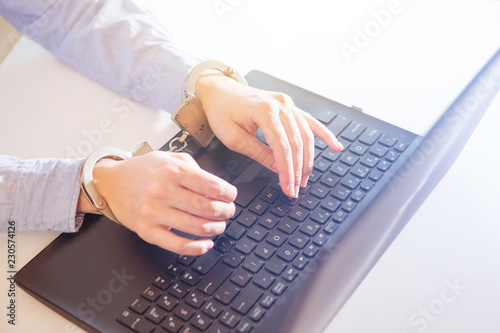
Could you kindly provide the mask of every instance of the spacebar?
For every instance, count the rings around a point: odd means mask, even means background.
[[[269,170],[258,163],[254,161],[232,184],[237,187],[238,193],[235,203],[245,208],[271,181],[276,175],[275,173]]]

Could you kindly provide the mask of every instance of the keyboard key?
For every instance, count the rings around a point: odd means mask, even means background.
[[[185,321],[189,321],[191,317],[196,313],[195,309],[190,306],[186,304],[179,304],[175,310],[173,314]]]
[[[298,276],[299,272],[296,268],[291,267],[287,269],[283,275],[283,279],[284,279],[289,282],[291,282]],[[262,302],[261,303],[262,305]]]
[[[377,143],[371,148],[370,149],[370,153],[380,158],[384,157],[387,153],[389,150],[389,149]]]
[[[161,292],[162,291],[158,288],[153,286],[149,286],[143,291],[142,296],[146,299],[152,302],[156,301],[156,299],[160,296]]]
[[[297,256],[300,252],[298,249],[293,247],[288,244],[285,245],[278,250],[277,256],[282,259],[288,262],[292,262]]]
[[[223,235],[220,235],[216,240],[214,246],[215,249],[223,253],[227,253],[233,246],[235,243],[236,242]]]
[[[245,318],[243,318],[240,322],[236,328],[236,332],[239,333],[249,333],[253,328],[252,324]]]
[[[263,200],[271,204],[272,204],[281,196],[280,192],[272,188],[267,188],[260,197]]]
[[[313,210],[320,202],[321,201],[317,198],[309,194],[301,200],[300,203],[301,206],[304,207],[309,210]]]
[[[303,251],[303,254],[308,257],[310,258],[314,257],[319,250],[319,247],[313,244],[309,244]]]
[[[395,162],[399,157],[401,155],[393,150],[390,150],[385,157],[389,162]]]
[[[328,128],[335,136],[339,137],[339,134],[351,123],[350,119],[344,116],[343,116],[338,115],[328,126]]]
[[[222,254],[217,252],[213,250],[211,250],[201,256],[199,256],[193,264],[192,269],[196,272],[201,274],[205,274],[219,261],[222,256]]]
[[[172,333],[176,333],[182,328],[183,324],[183,322],[178,318],[172,315],[168,315],[166,319],[162,324],[162,327],[167,330],[167,331]]]
[[[212,295],[227,278],[229,277],[233,270],[229,265],[221,264],[215,269],[210,272],[201,282],[198,286],[198,289],[207,295]]]
[[[187,294],[190,290],[189,285],[186,284],[181,282],[175,282],[168,290],[169,293],[174,296],[178,298],[182,298],[187,295]]]
[[[180,263],[185,266],[189,266],[196,258],[197,257],[193,256],[179,255],[176,259],[177,262]]]
[[[336,162],[332,167],[330,170],[330,172],[337,176],[342,177],[346,175],[349,170],[349,168],[347,165],[340,162]]]
[[[339,182],[340,178],[330,173],[327,173],[322,177],[320,182],[324,185],[330,188],[332,188]]]
[[[264,308],[263,308],[260,306],[257,305],[253,307],[248,316],[250,319],[256,322],[260,321],[260,319],[264,316],[265,312]]]
[[[351,152],[359,156],[361,156],[365,154],[368,149],[368,146],[365,145],[360,143],[353,143],[349,149],[350,151]]]
[[[274,257],[266,263],[265,269],[272,273],[276,275],[280,275],[287,266],[288,264],[282,260],[277,257]]]
[[[258,286],[264,289],[268,289],[273,283],[276,279],[276,277],[270,273],[264,270],[263,270],[256,275],[253,282]]]
[[[201,308],[201,307],[206,301],[206,297],[201,294],[201,293],[195,290],[195,291],[189,293],[189,294],[186,298],[186,303],[187,303],[197,309]]]
[[[344,130],[343,134],[342,132],[342,137],[350,141],[354,141],[359,137],[366,128],[366,126],[354,121]]]
[[[232,311],[228,310],[229,311],[225,311],[219,320],[222,323],[231,329],[235,327],[241,319],[241,317]]]
[[[377,139],[381,136],[382,133],[380,131],[373,128],[369,128],[360,136],[359,141],[368,145],[373,145]]]
[[[348,214],[348,213],[342,210],[340,210],[333,214],[332,218],[335,222],[340,223],[341,223],[347,218]]]
[[[399,152],[403,152],[407,148],[409,144],[407,142],[399,141],[394,147],[395,150]]]
[[[361,201],[365,196],[367,194],[363,191],[361,190],[357,190],[353,192],[351,196],[351,199],[357,202]]]
[[[271,210],[271,212],[280,217],[284,217],[289,211],[291,208],[291,206],[283,202],[279,202],[278,204],[275,204]]]
[[[291,234],[296,230],[299,225],[299,223],[293,220],[287,218],[280,222],[279,226],[278,224],[278,229],[286,233],[287,234]]]
[[[369,168],[359,164],[356,165],[356,166],[351,169],[351,174],[352,174],[360,178],[364,178],[367,177],[367,176],[370,171],[370,169]]]
[[[229,236],[230,237],[235,240],[239,240],[245,233],[246,232],[246,228],[237,223],[231,223],[227,228],[225,231],[225,235]]]
[[[305,208],[301,206],[296,206],[298,207],[293,208],[291,212],[289,213],[289,217],[299,222],[301,222],[305,220],[309,214],[309,211]]]
[[[186,271],[181,277],[181,280],[191,286],[193,286],[195,285],[201,280],[202,276],[189,270],[190,271]]]
[[[316,117],[316,119],[326,124],[330,123],[337,114],[337,113],[329,109],[324,108]]]
[[[356,189],[361,182],[361,179],[357,178],[353,175],[348,175],[342,180],[341,184],[346,187],[352,190]]]
[[[184,269],[184,267],[178,264],[174,263],[170,263],[166,268],[165,270],[166,272],[174,277],[176,277],[180,276]]]
[[[209,300],[205,306],[203,307],[202,311],[209,316],[214,319],[218,317],[223,310],[223,306],[219,303],[214,301]]]
[[[357,205],[354,201],[350,200],[348,200],[342,205],[342,209],[347,212],[351,212],[355,209]]]
[[[314,168],[322,172],[324,172],[328,170],[332,164],[332,162],[326,159],[320,157],[314,161]]]
[[[231,282],[230,281],[226,281],[219,289],[216,293],[215,295],[215,299],[216,299],[223,304],[226,305],[230,304],[230,303],[236,296],[240,291],[240,288],[239,288]]]
[[[240,287],[243,287],[247,285],[249,281],[253,278],[253,274],[242,268],[240,268],[231,276],[230,280]]]
[[[167,312],[163,310],[156,306],[153,306],[152,308],[147,311],[145,318],[151,321],[156,324],[158,324],[163,321],[167,314]]]
[[[321,156],[326,159],[332,162],[334,162],[341,156],[341,152],[335,152],[329,148],[328,149],[324,149],[326,150],[322,152]]]
[[[377,168],[382,171],[384,172],[388,170],[391,167],[392,163],[390,163],[390,162],[386,160],[382,160],[379,164]]]
[[[312,221],[313,220],[309,220],[304,223],[301,226],[299,230],[307,235],[311,237],[315,235],[321,228],[321,225]]]
[[[290,244],[300,249],[303,249],[309,241],[310,238],[301,232],[297,231],[299,232],[295,232],[294,235],[291,236],[288,242]]]
[[[345,201],[352,191],[339,184],[332,190],[331,195],[332,196],[342,201]]]
[[[293,265],[294,267],[300,270],[302,270],[306,267],[309,262],[309,260],[306,256],[302,255],[300,255],[294,260]]]
[[[140,298],[136,298],[129,307],[131,309],[137,313],[139,314],[143,314],[149,307],[151,303],[144,299],[139,297]]]
[[[203,314],[196,314],[196,315],[191,322],[192,325],[202,331],[204,331],[211,325],[212,321],[210,318]]]
[[[318,198],[323,198],[327,196],[329,192],[329,188],[319,183],[318,183],[314,185],[311,190],[310,193]]]
[[[233,249],[225,256],[223,262],[229,265],[234,268],[238,267],[243,261],[246,257],[245,255]]]
[[[238,216],[237,221],[248,228],[250,228],[257,220],[257,215],[254,214],[249,211],[244,211]]]
[[[321,230],[313,239],[313,243],[319,246],[323,246],[326,242],[328,239],[328,238],[327,234],[322,231]]]
[[[321,207],[329,211],[329,212],[333,212],[337,210],[340,207],[341,203],[341,202],[332,197],[333,198],[328,197],[330,198],[326,198],[321,204]]]
[[[230,333],[230,331],[226,326],[219,322],[215,322],[214,324],[210,326],[208,332],[211,333]]]
[[[141,333],[149,333],[153,331],[155,327],[152,323],[128,310],[124,310],[117,319],[117,321],[136,332]]]
[[[165,290],[169,287],[172,282],[173,279],[169,277],[163,276],[159,276],[153,281],[153,285],[163,290]]]
[[[394,137],[386,134],[384,134],[379,140],[380,143],[388,147],[392,147],[396,142],[397,140],[398,139]]]
[[[244,237],[238,242],[235,248],[239,251],[245,254],[248,254],[252,252],[256,246],[258,244],[254,242],[254,241],[247,237]]]
[[[279,296],[279,295],[283,294],[283,292],[287,289],[287,285],[283,282],[281,281],[277,281],[277,283],[275,283],[271,290],[273,293]]]
[[[243,267],[249,271],[253,273],[256,273],[264,266],[265,262],[264,260],[252,254],[247,258],[243,264]]]
[[[319,206],[311,215],[311,219],[321,224],[323,224],[326,222],[327,222],[331,215],[331,213],[324,209],[320,207]]]
[[[260,199],[256,199],[250,204],[249,209],[252,212],[260,216],[262,216],[267,209],[269,208],[269,204],[267,204],[264,200]]]
[[[315,142],[315,147],[320,150],[321,150],[325,149],[328,145],[327,144],[324,140],[319,137],[316,136],[315,139],[314,144]]]
[[[256,255],[263,259],[267,260],[272,257],[276,250],[276,248],[270,244],[266,242],[263,242],[257,246],[257,248],[254,252]]]
[[[163,295],[162,295],[158,301],[158,305],[165,310],[169,312],[171,312],[175,307],[178,304],[179,300],[171,295],[165,294]]]
[[[344,153],[346,154],[343,154],[340,160],[341,161],[349,166],[352,166],[358,162],[359,158],[359,157],[352,153],[348,152]]]
[[[323,229],[323,231],[324,231],[329,234],[333,234],[337,229],[338,228],[338,224],[332,221],[331,221],[327,223],[326,223]]]
[[[273,294],[269,292],[267,292],[261,299],[259,304],[268,309],[275,303],[277,299],[276,295]]]
[[[260,225],[255,225],[249,232],[248,230],[247,236],[252,239],[258,242],[262,241],[267,235],[269,231]]]
[[[281,219],[277,216],[268,212],[263,217],[259,219],[259,224],[269,229],[273,229],[280,220]]]
[[[277,247],[279,247],[286,241],[287,237],[288,236],[284,233],[278,230],[273,230],[267,238],[267,242]]]
[[[379,170],[374,170],[369,174],[369,178],[375,181],[377,181],[383,176],[383,172]]]
[[[370,168],[372,168],[376,166],[380,160],[380,158],[370,154],[368,154],[361,159],[360,163]]]

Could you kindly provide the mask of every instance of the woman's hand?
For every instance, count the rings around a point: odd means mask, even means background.
[[[172,228],[201,237],[215,236],[224,232],[226,222],[235,212],[234,200],[237,194],[236,188],[225,181],[201,169],[190,155],[183,153],[153,152],[124,161],[103,160],[95,165],[94,172],[94,183],[97,191],[104,198],[119,221],[146,241],[177,253],[187,255],[201,255],[213,247],[213,241],[209,239],[192,240],[178,236],[169,230]],[[81,194],[78,212],[93,212]]]
[[[344,148],[328,129],[310,115],[296,107],[290,97],[281,93],[264,91],[243,85],[215,70],[207,70],[199,76],[196,86],[196,95],[202,104],[212,129],[217,137],[229,148],[252,158],[266,167],[278,173],[283,192],[291,197],[298,197],[299,187],[305,187],[313,167],[314,157],[314,134],[324,140],[333,151],[340,151]],[[269,147],[257,140],[254,135],[260,126]]]

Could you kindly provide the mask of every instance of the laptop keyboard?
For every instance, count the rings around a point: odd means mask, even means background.
[[[345,147],[342,153],[333,152],[322,139],[316,138],[314,168],[306,188],[301,188],[299,198],[291,199],[282,193],[277,175],[270,183],[258,184],[260,189],[255,197],[248,198],[243,207],[237,205],[237,211],[228,223],[225,233],[216,238],[214,248],[200,257],[179,256],[165,267],[165,271],[154,279],[120,315],[117,320],[131,331],[142,333],[151,332],[171,333],[182,332],[250,332],[279,299],[285,296],[289,285],[295,280],[337,229],[346,219],[407,147],[409,143],[326,110],[318,116],[340,140]]]

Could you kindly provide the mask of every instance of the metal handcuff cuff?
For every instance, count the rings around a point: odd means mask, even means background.
[[[180,136],[171,140],[169,146],[171,152],[179,152],[183,150],[187,147],[187,143],[186,139],[190,136],[199,146],[206,147],[215,136],[209,125],[208,120],[204,112],[201,104],[195,96],[195,89],[197,79],[202,72],[209,69],[217,70],[240,83],[247,85],[245,79],[234,69],[218,61],[212,60],[202,62],[194,67],[190,73],[187,81],[184,99],[171,117],[174,122],[181,128],[182,132]],[[99,194],[95,188],[93,180],[93,171],[95,164],[104,159],[109,159],[118,161],[125,160],[138,156],[143,155],[153,150],[147,142],[144,142],[129,152],[117,148],[105,147],[93,153],[86,158],[80,169],[80,178],[81,188],[83,193],[90,204],[95,211],[104,215],[115,222],[120,223],[105,200]],[[178,142],[181,146],[179,147],[175,146]]]

